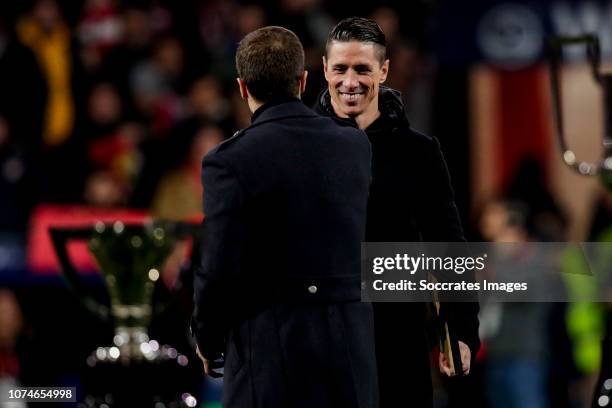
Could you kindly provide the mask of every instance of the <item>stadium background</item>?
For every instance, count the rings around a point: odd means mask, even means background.
[[[71,1],[43,0],[21,2],[4,2],[0,7],[0,286],[0,378],[15,378],[23,384],[78,384],[81,359],[108,336],[110,326],[94,321],[64,287],[50,248],[44,245],[44,226],[53,221],[68,222],[82,212],[124,210],[169,219],[193,219],[201,216],[200,160],[207,150],[249,123],[250,115],[236,90],[233,60],[237,42],[243,35],[263,25],[282,25],[295,31],[305,45],[309,82],[304,101],[311,106],[324,85],[321,57],[328,30],[340,19],[354,14],[376,18],[388,37],[391,65],[388,85],[401,91],[412,126],[440,139],[451,173],[458,204],[469,240],[487,239],[483,217],[494,199],[521,203],[530,240],[595,240],[606,232],[612,218],[612,197],[594,180],[576,176],[563,166],[553,135],[545,43],[549,34],[575,35],[592,31],[600,36],[604,59],[612,55],[612,1],[420,1],[373,3],[315,0],[285,0],[258,2],[195,0],[181,2],[101,0]],[[603,329],[603,313],[599,305],[572,319],[565,305],[549,305],[542,310],[537,333],[520,333],[539,339],[548,387],[542,394],[552,405],[581,406],[589,399],[598,366],[598,338]],[[591,80],[581,50],[569,50],[562,78],[568,136],[578,155],[590,159],[598,157],[603,124],[601,92]],[[469,386],[482,406],[497,406],[488,386],[486,343]],[[169,313],[158,322],[158,337],[184,345],[183,321]],[[438,382],[436,399],[439,406],[447,406],[453,387]],[[160,283],[172,289],[176,282],[179,268],[169,268]],[[218,399],[218,385],[205,383],[204,401]],[[94,276],[86,276],[103,293]]]

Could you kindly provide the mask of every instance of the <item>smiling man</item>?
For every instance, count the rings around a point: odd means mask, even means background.
[[[346,119],[366,132],[372,146],[372,180],[367,210],[366,241],[375,242],[441,242],[464,241],[463,231],[456,206],[447,168],[437,140],[412,130],[406,117],[400,93],[383,86],[389,71],[389,61],[386,57],[386,42],[384,33],[373,20],[352,16],[338,23],[329,34],[323,61],[328,88],[321,94],[315,109],[323,114]],[[426,305],[421,303],[374,303],[375,338],[380,392],[380,407],[432,407],[432,388],[429,363],[429,349],[426,334]],[[450,326],[459,342],[464,375],[469,373],[471,363],[479,347],[478,333],[477,304],[463,303],[446,309]],[[450,374],[449,362],[440,354],[439,367],[442,372]]]
[[[353,117],[361,129],[367,129],[381,114],[378,106],[379,90],[380,86],[386,79],[389,67],[389,60],[385,59],[384,34],[379,30],[364,30],[358,33],[349,28],[356,26],[347,24],[336,26],[326,47],[326,54],[323,58],[325,77],[329,84],[328,93],[325,97],[330,96],[331,104],[336,115],[343,118]],[[359,23],[367,25],[367,20]],[[323,106],[328,105],[323,99]]]

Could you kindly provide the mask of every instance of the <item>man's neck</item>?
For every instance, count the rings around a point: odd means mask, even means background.
[[[273,103],[278,102],[286,102],[298,100],[302,100],[299,94],[296,96],[279,97],[266,102],[262,102],[250,96],[247,101],[251,113],[255,113],[258,109],[264,105]]]
[[[257,100],[251,97],[247,99],[247,103],[251,112],[252,113],[253,113],[260,107],[264,104],[264,103]]]
[[[354,118],[359,128],[363,130],[367,129],[381,114],[379,110],[377,109],[372,112],[365,112],[355,117]]]

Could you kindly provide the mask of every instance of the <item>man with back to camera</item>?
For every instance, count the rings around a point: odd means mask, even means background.
[[[257,408],[364,408],[379,407],[371,306],[360,301],[360,244],[364,237],[371,154],[370,143],[363,132],[338,120],[320,116],[299,101],[306,84],[303,47],[294,33],[281,27],[265,27],[249,34],[240,42],[236,57],[240,93],[253,113],[251,125],[211,151],[203,160],[204,205],[206,218],[203,259],[195,278],[195,307],[192,325],[198,352],[207,375],[218,375],[216,360],[224,353],[224,407]]]
[[[324,73],[329,86],[320,96],[315,110],[332,117],[344,118],[366,132],[372,145],[372,182],[367,210],[366,242],[442,242],[464,241],[463,231],[456,206],[447,168],[437,139],[416,132],[409,126],[399,92],[381,85],[385,81],[389,68],[384,34],[376,22],[367,18],[352,17],[339,22],[329,34],[323,59]],[[374,303],[375,338],[381,408],[414,407],[432,407],[432,388],[429,361],[429,349],[426,333],[426,305],[422,303]],[[478,330],[478,305],[474,303],[453,304],[452,312],[447,306],[447,316],[450,328],[459,342],[463,374],[469,374],[471,363],[479,347]],[[439,359],[440,372],[450,374],[449,363],[441,353]]]

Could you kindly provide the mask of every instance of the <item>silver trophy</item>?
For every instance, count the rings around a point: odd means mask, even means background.
[[[595,35],[584,35],[575,37],[554,37],[550,39],[550,74],[555,131],[564,162],[572,169],[582,176],[599,176],[607,190],[612,190],[612,75],[601,73],[601,54],[599,40]],[[581,161],[568,146],[565,135],[564,126],[564,120],[562,112],[562,94],[560,82],[560,71],[562,64],[562,51],[565,46],[584,44],[594,81],[602,87],[605,106],[605,131],[602,137],[603,155],[598,162]]]
[[[192,224],[171,222],[150,222],[143,225],[127,225],[120,221],[112,223],[96,222],[92,227],[78,228],[51,228],[50,233],[60,263],[67,281],[86,308],[102,320],[114,322],[113,344],[97,347],[86,360],[92,372],[101,373],[107,383],[112,377],[118,384],[107,389],[101,388],[89,394],[106,396],[103,403],[110,406],[107,396],[119,406],[137,403],[148,407],[147,398],[137,396],[137,389],[144,389],[158,378],[143,380],[157,370],[155,377],[174,377],[183,375],[181,369],[189,364],[189,359],[171,346],[161,345],[149,336],[148,329],[153,313],[152,297],[155,282],[160,279],[162,268],[178,242],[193,237],[197,229]],[[86,241],[90,252],[97,262],[109,293],[110,307],[99,302],[89,293],[89,289],[83,282],[68,256],[67,243],[75,240]],[[165,397],[175,402],[167,402],[167,407],[195,406],[197,402],[191,393],[179,391],[178,396]],[[159,396],[154,402],[164,403]],[[163,388],[165,383],[161,382],[158,388]]]

